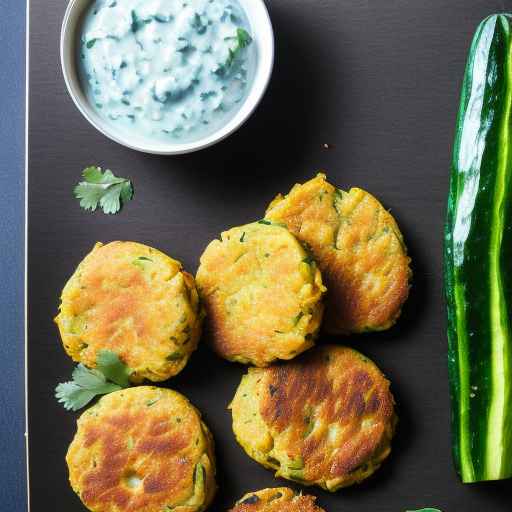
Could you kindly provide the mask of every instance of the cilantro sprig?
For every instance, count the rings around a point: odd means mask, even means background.
[[[225,66],[229,67],[232,65],[236,58],[238,54],[252,42],[252,38],[246,30],[242,28],[237,29],[236,37],[237,43],[234,49],[229,48],[229,56]]]
[[[94,399],[97,395],[104,395],[130,386],[129,378],[131,371],[119,358],[115,353],[107,350],[103,350],[98,352],[96,360],[96,369],[91,369],[81,364],[76,367],[72,374],[72,381],[61,383],[56,387],[55,394],[58,401],[68,410],[76,411],[82,408]]]
[[[130,180],[116,176],[108,169],[103,172],[100,167],[91,166],[84,169],[82,175],[84,180],[77,185],[74,190],[75,197],[80,200],[80,206],[86,210],[95,211],[99,206],[105,214],[115,214],[122,208],[123,204],[127,202],[133,198],[133,187]]]
[[[216,72],[220,75],[225,75],[230,69],[240,54],[241,54],[242,50],[249,46],[253,41],[250,35],[245,29],[241,28],[237,28],[236,35],[233,39],[236,39],[236,44],[233,48],[229,48],[229,53],[225,63],[219,66]]]

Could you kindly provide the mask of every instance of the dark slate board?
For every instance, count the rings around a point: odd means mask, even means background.
[[[80,260],[97,240],[131,239],[154,245],[184,262],[186,268],[194,272],[204,246],[227,227],[261,218],[267,203],[278,193],[324,169],[339,187],[361,186],[376,194],[399,220],[414,262],[414,288],[399,324],[387,333],[345,339],[376,361],[391,379],[401,419],[392,457],[369,482],[333,495],[310,488],[328,512],[396,512],[434,505],[448,512],[510,512],[511,482],[463,486],[453,471],[450,448],[445,324],[441,274],[442,232],[453,131],[466,53],[476,25],[486,14],[512,8],[512,1],[482,0],[278,0],[268,2],[277,37],[277,58],[271,86],[257,113],[239,132],[214,148],[187,157],[155,157],[129,151],[98,134],[78,113],[67,94],[59,67],[58,38],[66,0],[31,1],[30,68],[28,311],[28,375],[31,499],[32,511],[63,510],[70,512],[85,510],[68,485],[64,456],[74,431],[77,415],[66,412],[53,398],[53,387],[71,374],[72,364],[62,350],[53,318],[57,310],[60,290]],[[247,491],[284,484],[247,457],[233,438],[227,406],[245,368],[219,360],[203,345],[184,372],[171,383],[201,409],[217,440],[219,494],[212,510],[223,511]],[[82,212],[70,193],[83,166],[96,163],[133,178],[137,196],[118,217]]]

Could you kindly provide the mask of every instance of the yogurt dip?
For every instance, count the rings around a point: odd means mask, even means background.
[[[101,117],[114,127],[129,136],[154,140],[174,142],[193,142],[209,135],[221,128],[236,114],[248,94],[256,71],[257,57],[248,19],[238,0],[96,0],[86,13],[82,26],[79,45],[79,71],[82,87],[91,105]]]

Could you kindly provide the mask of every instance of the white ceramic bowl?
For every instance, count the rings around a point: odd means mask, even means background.
[[[269,15],[263,0],[239,0],[247,15],[256,46],[257,58],[257,66],[255,76],[250,91],[239,110],[228,123],[212,134],[193,142],[154,141],[134,136],[130,136],[120,131],[99,116],[91,106],[82,88],[77,68],[77,48],[83,15],[94,0],[70,0],[64,18],[61,31],[60,52],[62,69],[67,88],[76,106],[87,120],[98,130],[106,136],[124,146],[143,152],[164,155],[172,155],[188,153],[208,147],[222,140],[238,129],[252,114],[262,98],[268,85],[272,72],[274,60],[274,35]]]

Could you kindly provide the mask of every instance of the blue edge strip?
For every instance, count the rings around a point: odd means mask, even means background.
[[[2,462],[0,466],[1,509],[16,512],[27,511],[25,455],[24,370],[24,199],[25,105],[25,18],[26,8],[24,0],[1,0],[0,33],[0,43],[2,50],[2,71],[0,75],[0,246],[0,287],[2,297],[0,309],[0,451]]]

